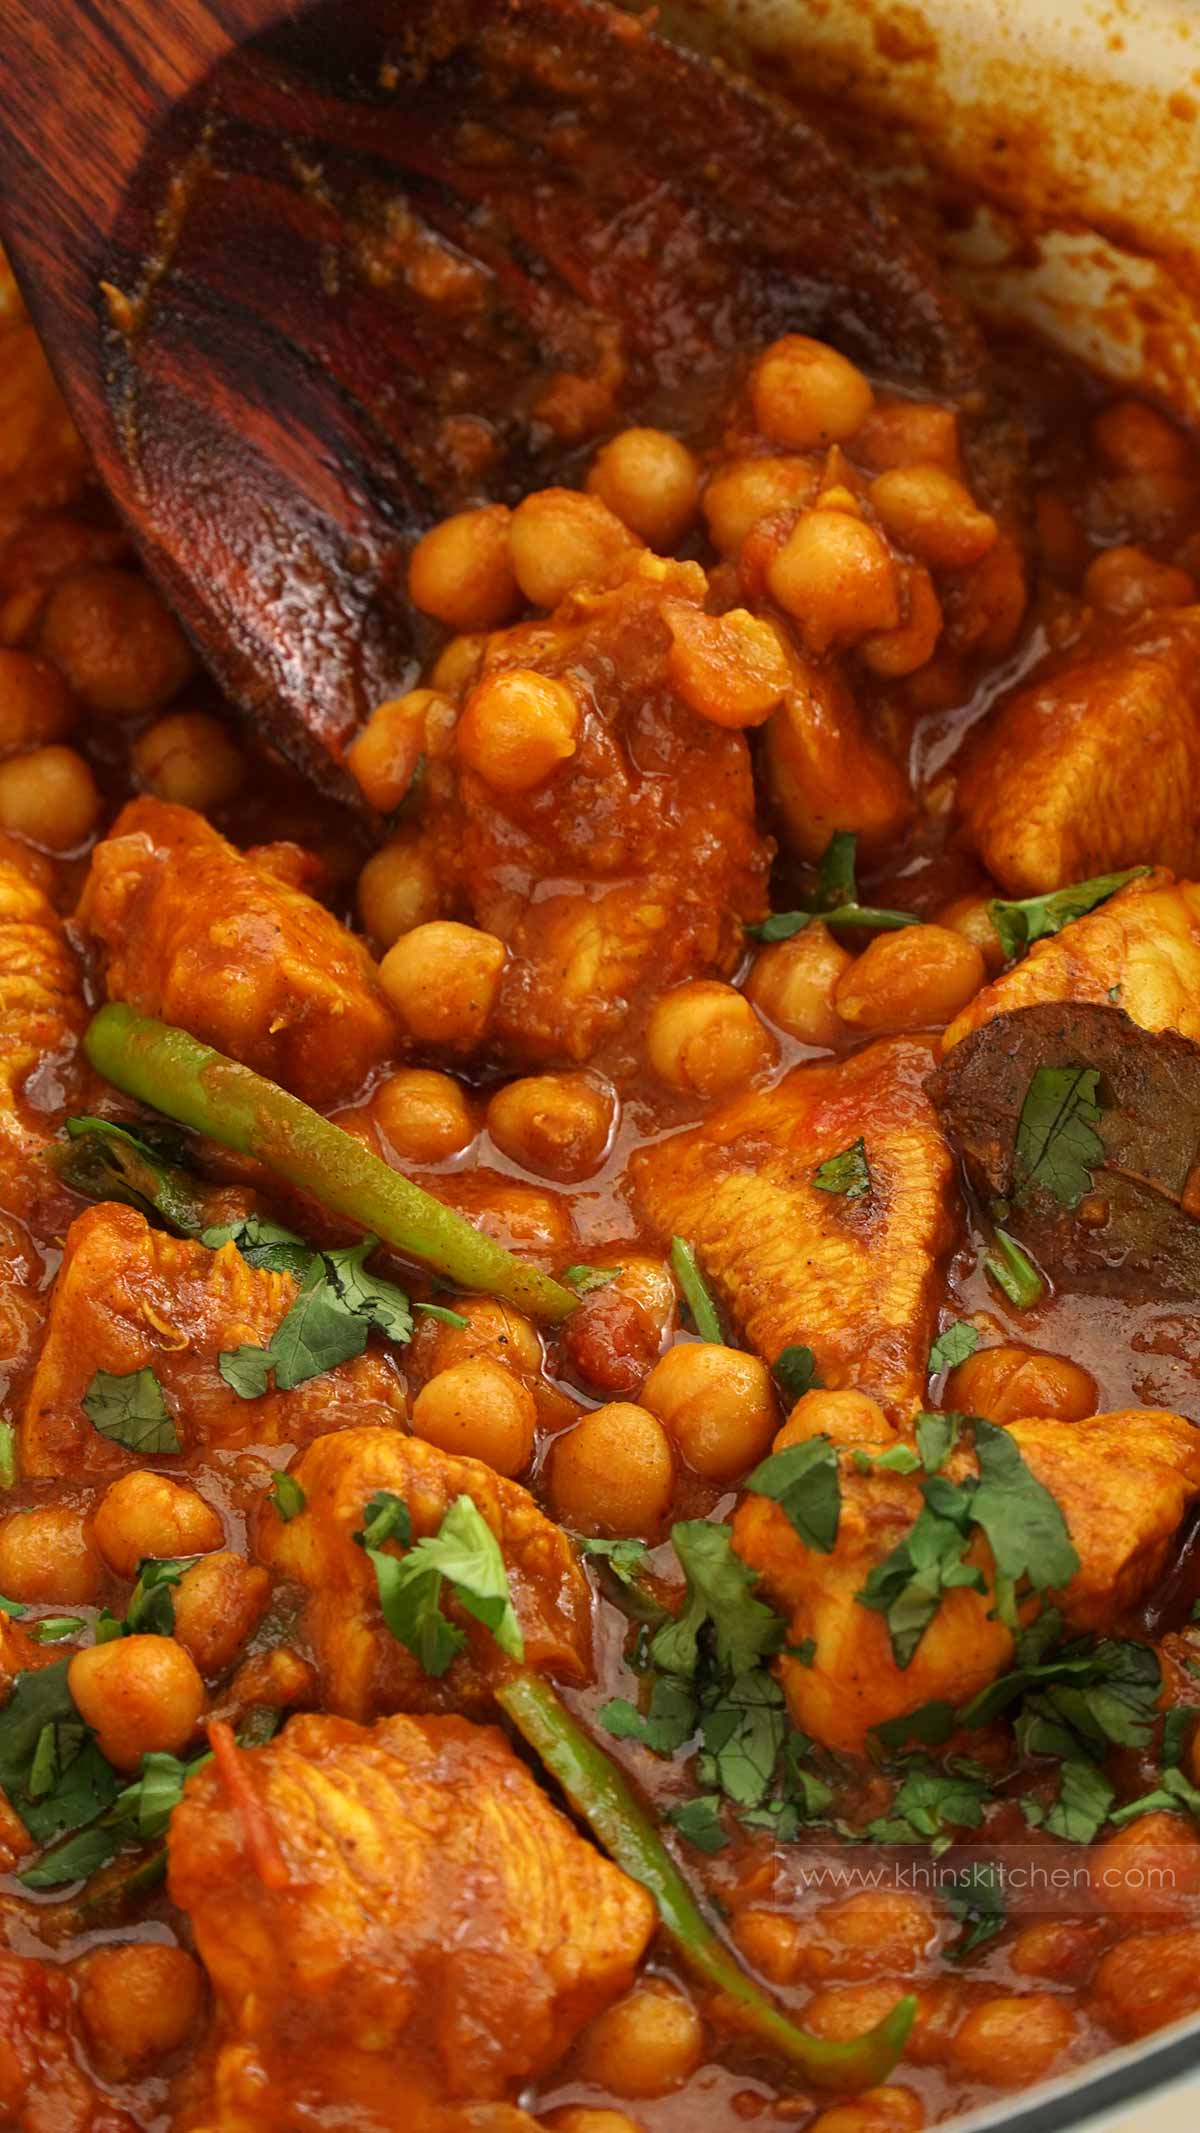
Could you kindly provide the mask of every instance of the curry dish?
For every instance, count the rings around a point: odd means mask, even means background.
[[[1041,346],[992,336],[1008,421],[902,390],[800,333],[744,353],[720,407],[648,429],[573,410],[560,483],[435,524],[408,559],[422,672],[374,712],[347,750],[363,813],[325,803],[218,699],[93,481],[12,285],[2,286],[0,358],[0,2124],[35,2133],[347,2128],[356,2133],[729,2133],[742,2126],[910,2133],[1200,2011],[1200,1434],[1200,449],[1162,410],[1107,388]]]

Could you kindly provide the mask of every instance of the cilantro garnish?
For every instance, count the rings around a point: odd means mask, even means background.
[[[953,1483],[936,1470],[921,1486],[922,1507],[907,1535],[869,1575],[857,1598],[860,1604],[885,1615],[896,1665],[907,1668],[946,1591],[965,1586],[983,1593],[988,1589],[981,1569],[966,1559],[975,1530],[983,1532],[990,1544],[996,1565],[996,1595],[999,1612],[1015,1626],[1015,1590],[1024,1580],[1034,1592],[1063,1587],[1076,1572],[1080,1563],[1057,1500],[1028,1468],[1012,1435],[979,1418],[961,1418],[973,1435],[979,1474]],[[927,1433],[923,1456],[944,1456],[942,1432],[929,1426],[952,1418],[922,1418]]]
[[[871,1176],[866,1155],[864,1140],[862,1136],[839,1153],[821,1163],[814,1171],[812,1181],[815,1188],[828,1194],[851,1198],[867,1196],[871,1189]]]
[[[829,1437],[821,1434],[769,1455],[747,1478],[744,1485],[747,1491],[768,1497],[778,1503],[805,1545],[820,1553],[829,1554],[835,1545],[840,1517],[841,1497],[837,1450]]]
[[[183,1445],[153,1369],[147,1366],[135,1372],[117,1375],[99,1369],[93,1376],[81,1404],[97,1433],[133,1451],[145,1455],[179,1454]]]
[[[954,1369],[976,1352],[980,1337],[976,1327],[967,1320],[954,1321],[939,1334],[931,1347],[928,1362],[928,1372],[931,1377]]]
[[[940,1472],[956,1443],[965,1417],[956,1411],[924,1411],[916,1417],[915,1432],[917,1448],[924,1470],[930,1475]]]
[[[48,1889],[85,1879],[112,1860],[118,1847],[111,1830],[94,1826],[82,1829],[65,1843],[46,1853],[32,1866],[20,1873],[18,1878],[23,1886],[32,1890]]]
[[[47,1615],[27,1624],[27,1632],[34,1641],[41,1643],[58,1642],[77,1635],[88,1627],[85,1618],[75,1615]]]
[[[1114,1788],[1092,1762],[1072,1759],[1062,1762],[1058,1795],[1042,1826],[1050,1834],[1071,1842],[1089,1844],[1108,1818],[1115,1796]]]
[[[990,900],[987,909],[1008,960],[1014,960],[1038,940],[1058,933],[1065,925],[1096,908],[1131,881],[1149,874],[1150,868],[1142,866],[1092,878],[1045,895],[1016,901],[999,899]]]
[[[650,1647],[653,1663],[663,1671],[691,1678],[699,1662],[699,1639],[703,1630],[711,1637],[717,1665],[733,1675],[745,1673],[779,1648],[784,1633],[781,1622],[771,1609],[753,1595],[758,1575],[734,1553],[728,1525],[695,1520],[675,1524],[671,1537],[687,1582],[685,1604],[679,1616],[657,1633]]]
[[[816,889],[791,912],[771,914],[765,921],[744,928],[748,936],[768,943],[791,938],[817,919],[831,925],[890,931],[919,922],[913,914],[859,903],[856,873],[857,833],[838,830],[833,833],[819,863]]]
[[[1000,1932],[1006,1923],[1006,1909],[997,1867],[991,1861],[973,1861],[956,1875],[952,1884],[939,1884],[939,1894],[953,1917],[963,1925],[964,1930],[957,1941],[944,1949],[944,1960],[960,1962]]]
[[[412,1315],[407,1295],[393,1283],[370,1273],[364,1264],[378,1242],[370,1236],[359,1245],[309,1257],[306,1271],[295,1299],[266,1347],[246,1344],[220,1354],[217,1366],[224,1381],[243,1399],[262,1397],[273,1380],[276,1391],[286,1392],[362,1354],[372,1327],[401,1345],[411,1339]]]
[[[887,1816],[878,1818],[867,1825],[865,1835],[877,1842],[928,1842],[936,1855],[950,1846],[958,1829],[980,1827],[990,1791],[989,1777],[974,1766],[954,1761],[942,1770],[926,1758],[914,1758],[906,1767]]]
[[[672,1267],[690,1312],[696,1331],[704,1341],[724,1345],[725,1338],[717,1308],[704,1281],[694,1249],[685,1239],[676,1236],[672,1241],[670,1253]]]
[[[998,1227],[994,1233],[995,1252],[985,1258],[984,1269],[1014,1307],[1022,1310],[1031,1309],[1046,1297],[1046,1285],[1033,1262],[1007,1231]]]
[[[249,1213],[228,1223],[206,1227],[200,1233],[199,1242],[216,1251],[227,1243],[233,1243],[247,1264],[263,1270],[286,1271],[301,1279],[308,1271],[313,1257],[312,1248],[300,1237],[279,1223],[256,1213]]]
[[[463,1494],[447,1509],[437,1533],[423,1537],[402,1557],[386,1554],[366,1536],[372,1530],[378,1535],[380,1512],[370,1515],[379,1498],[366,1507],[363,1543],[375,1572],[381,1610],[389,1630],[415,1655],[425,1672],[436,1678],[443,1674],[466,1643],[465,1633],[443,1615],[441,1603],[443,1582],[449,1586],[458,1604],[486,1627],[506,1654],[519,1661],[524,1653],[522,1634],[512,1603],[504,1561],[498,1541],[471,1497]],[[398,1526],[390,1530],[399,1538]]]
[[[307,1500],[305,1492],[294,1476],[285,1470],[277,1470],[274,1474],[272,1487],[268,1494],[268,1500],[273,1506],[282,1522],[288,1523],[306,1508]]]
[[[806,1345],[790,1344],[781,1351],[772,1367],[772,1375],[780,1392],[791,1408],[809,1391],[822,1385],[818,1371],[813,1351]]]
[[[154,1634],[168,1636],[174,1631],[175,1620],[171,1589],[179,1584],[186,1565],[180,1561],[168,1559],[149,1559],[140,1564],[137,1580],[126,1611],[124,1630],[126,1634]]]
[[[560,1277],[561,1281],[582,1296],[607,1286],[618,1279],[623,1269],[619,1267],[608,1268],[591,1266],[585,1263],[579,1263],[567,1268]]]
[[[719,1796],[714,1794],[698,1795],[667,1810],[667,1818],[682,1836],[697,1849],[710,1854],[720,1851],[728,1844],[729,1838],[721,1823],[720,1813],[721,1803]]]
[[[1067,1210],[1074,1210],[1093,1185],[1092,1170],[1104,1159],[1104,1143],[1094,1129],[1101,1115],[1098,1069],[1083,1067],[1041,1067],[1031,1077],[1019,1118],[1014,1157],[1014,1176],[1018,1200],[1038,1189],[1051,1193]]]
[[[1112,1813],[1109,1818],[1114,1826],[1121,1827],[1150,1813],[1184,1811],[1200,1819],[1200,1789],[1191,1783],[1179,1768],[1171,1768],[1165,1772],[1160,1786]]]
[[[67,1685],[68,1660],[64,1658],[45,1668],[19,1674],[0,1723],[0,1787],[36,1841],[44,1844],[91,1822],[116,1800],[117,1779],[80,1717]]]

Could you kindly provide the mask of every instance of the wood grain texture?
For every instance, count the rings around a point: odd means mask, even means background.
[[[622,16],[583,0],[348,0],[301,10],[271,0],[0,0],[8,60],[0,84],[0,210],[15,266],[80,424],[148,562],[223,685],[295,761],[348,794],[340,751],[372,703],[412,678],[414,633],[403,595],[405,555],[420,527],[474,496],[509,497],[575,463],[606,429],[662,413],[683,430],[702,424],[744,351],[791,327],[823,333],[881,374],[978,406],[985,365],[977,338],[916,247],[857,186],[805,123]]]

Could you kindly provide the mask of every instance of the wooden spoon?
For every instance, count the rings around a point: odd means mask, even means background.
[[[636,418],[699,425],[746,351],[789,328],[829,337],[877,374],[981,410],[984,361],[977,335],[921,253],[800,119],[725,72],[664,42],[631,17],[582,0],[347,0],[306,9],[274,0],[7,0],[0,96],[0,187],[4,241],[77,421],[147,563],[223,686],[287,755],[345,798],[353,792],[340,752],[373,703],[411,682],[421,633],[404,601],[405,555],[420,529],[470,498],[507,498],[582,462],[596,438]]]

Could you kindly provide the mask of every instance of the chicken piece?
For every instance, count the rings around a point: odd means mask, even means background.
[[[780,813],[789,848],[811,863],[819,860],[836,829],[857,833],[864,857],[878,856],[900,833],[913,811],[912,791],[904,771],[879,740],[869,733],[846,680],[838,669],[797,662],[795,687],[767,724],[765,758],[769,793]]]
[[[0,2124],[13,2133],[136,2133],[137,2120],[118,2105],[111,2090],[101,2090],[83,2070],[74,2014],[74,1995],[67,1971],[30,1957],[0,1953]]]
[[[215,1250],[156,1231],[133,1209],[105,1202],[88,1210],[71,1225],[51,1302],[46,1336],[27,1395],[20,1426],[20,1461],[27,1476],[102,1480],[142,1462],[141,1456],[97,1431],[80,1405],[97,1370],[121,1376],[153,1368],[185,1454],[199,1449],[303,1443],[317,1434],[367,1419],[397,1424],[405,1415],[404,1384],[389,1359],[371,1354],[352,1359],[290,1391],[243,1400],[220,1376],[218,1356],[243,1344],[266,1346],[298,1293],[291,1274],[251,1268],[232,1243]]]
[[[923,1087],[933,1053],[925,1038],[879,1042],[845,1061],[801,1066],[772,1089],[752,1091],[717,1111],[698,1128],[638,1151],[629,1167],[642,1211],[661,1232],[686,1237],[749,1341],[771,1364],[790,1342],[811,1347],[824,1385],[868,1392],[895,1415],[909,1416],[923,1399],[929,1343],[937,1301],[936,1263],[952,1242],[953,1164]],[[872,1185],[866,1196],[850,1197],[818,1189],[813,1180],[817,1168],[862,1137]]]
[[[1141,1027],[1153,1032],[1171,1028],[1194,1040],[1200,1040],[1200,884],[1173,882],[1170,874],[1159,872],[1130,883],[1097,909],[1071,922],[1057,934],[1036,943],[1021,961],[979,992],[941,1036],[943,1054],[995,1015],[1044,1003],[1063,1001],[1120,1007]]]
[[[44,1318],[44,1269],[33,1235],[54,1235],[66,1219],[68,1199],[44,1158],[45,1147],[79,1089],[78,1042],[86,1020],[81,971],[56,912],[43,894],[14,864],[0,859],[0,1203],[0,1398],[33,1351]]]
[[[334,2118],[362,2128],[425,2129],[427,2105],[497,2099],[555,2063],[583,2025],[628,1989],[654,1926],[648,1894],[600,1855],[549,1802],[499,1731],[452,1718],[393,1716],[367,1729],[337,1717],[293,1717],[274,1743],[239,1756],[241,1775],[277,1844],[282,1886],[257,1876],[245,1821],[212,1765],[190,1782],[169,1832],[169,1894],[187,1912],[221,2007],[217,2096],[255,2098],[251,2124],[261,2132]],[[209,2121],[224,2129],[244,2122],[225,2108]],[[453,2124],[488,2124],[469,2115]]]
[[[319,1439],[302,1453],[292,1470],[306,1497],[305,1509],[285,1523],[269,1500],[264,1501],[257,1526],[256,1551],[266,1566],[306,1587],[310,1595],[304,1627],[319,1669],[325,1705],[360,1721],[390,1709],[488,1711],[497,1649],[489,1633],[448,1600],[448,1610],[467,1635],[467,1646],[440,1679],[431,1679],[382,1621],[373,1566],[354,1536],[362,1530],[365,1506],[378,1490],[399,1494],[408,1505],[414,1540],[436,1531],[455,1498],[468,1493],[501,1544],[529,1666],[581,1682],[590,1670],[590,1604],[587,1584],[564,1532],[542,1512],[524,1488],[473,1459],[456,1457],[394,1430],[363,1426]]]
[[[936,1700],[961,1705],[1010,1665],[1013,1637],[994,1615],[994,1559],[981,1534],[972,1541],[966,1560],[982,1570],[989,1588],[983,1594],[962,1586],[945,1592],[906,1669],[896,1665],[885,1616],[861,1605],[857,1597],[871,1572],[905,1539],[922,1504],[918,1480],[882,1471],[863,1474],[843,1456],[841,1516],[834,1550],[828,1556],[809,1550],[779,1505],[759,1495],[746,1495],[734,1516],[735,1550],[761,1575],[763,1596],[789,1618],[789,1645],[815,1640],[811,1667],[785,1655],[776,1663],[794,1724],[831,1748],[861,1754],[870,1728]],[[1059,1501],[1081,1568],[1056,1600],[1072,1630],[1109,1632],[1158,1580],[1185,1512],[1200,1493],[1200,1431],[1175,1414],[1132,1409],[1079,1422],[1032,1419],[1010,1425],[1028,1467]],[[975,1471],[973,1454],[957,1450],[944,1470],[952,1481]],[[880,1451],[899,1440],[879,1430]]]
[[[1001,708],[966,762],[958,794],[965,832],[995,879],[1013,896],[1047,892],[1099,873],[1150,860],[1186,873],[1200,860],[1200,607],[1141,616],[1113,639],[1089,640],[1047,664]]]
[[[262,855],[242,855],[193,810],[144,796],[127,805],[93,856],[77,916],[102,948],[108,995],[177,1025],[264,1074],[320,1108],[350,1096],[398,1048],[398,1031],[368,951],[329,912],[289,882]]]
[[[569,680],[582,716],[574,752],[554,773],[523,793],[500,793],[450,751],[429,761],[424,835],[449,907],[501,938],[510,950],[491,1036],[511,1059],[585,1059],[625,1021],[636,995],[703,973],[732,971],[742,951],[742,925],[763,915],[771,845],[757,833],[750,759],[745,737],[698,716],[675,691],[666,671],[673,638],[665,616],[673,604],[698,608],[707,588],[700,568],[646,558],[610,590],[579,592],[546,621],[524,624],[491,637],[481,672],[486,677],[519,668]]]

